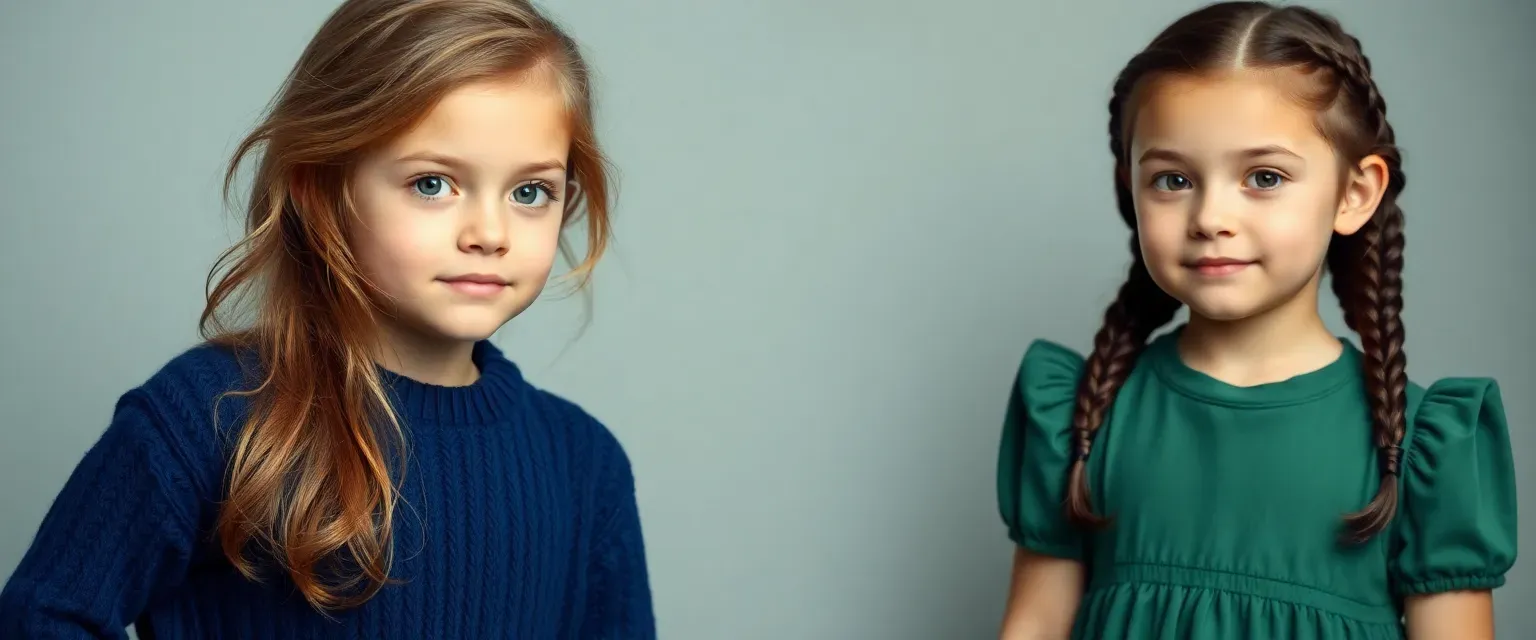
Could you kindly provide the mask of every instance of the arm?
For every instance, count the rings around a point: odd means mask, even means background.
[[[1053,343],[1036,340],[1026,351],[1009,397],[1000,441],[997,471],[998,508],[1015,548],[1011,586],[1000,638],[1004,640],[1050,640],[1070,637],[1086,581],[1084,563],[1079,559],[1086,558],[1083,533],[1066,520],[1061,507],[1073,451],[1071,423],[1077,384],[1085,361],[1079,354]]]
[[[195,536],[195,518],[191,515],[196,495],[149,410],[136,401],[126,399],[119,406],[112,424],[77,466],[50,508],[30,548],[0,594],[0,638],[127,638],[125,631],[153,596],[177,584],[184,575]]]
[[[1084,587],[1084,566],[1078,561],[1037,554],[1022,547],[1016,547],[1013,560],[1012,579],[1000,640],[1041,640],[1069,638]]]
[[[1494,636],[1493,603],[1491,592],[1487,590],[1454,591],[1428,595],[1409,596],[1405,602],[1405,618],[1409,640],[1492,640]]]
[[[590,550],[587,580],[587,605],[580,638],[592,640],[647,640],[656,638],[656,632],[643,538],[631,470],[627,459],[614,441],[615,450],[602,469],[597,500],[597,525]]]

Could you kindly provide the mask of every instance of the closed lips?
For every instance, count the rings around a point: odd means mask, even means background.
[[[1186,265],[1205,275],[1223,275],[1235,272],[1255,263],[1255,261],[1221,257],[1202,258]]]
[[[487,285],[508,285],[507,281],[497,276],[482,274],[469,274],[464,275],[442,278],[443,281],[451,283],[463,283]]]
[[[455,291],[465,295],[481,297],[495,296],[508,287],[509,283],[504,279],[496,276],[483,274],[470,274],[439,279]]]

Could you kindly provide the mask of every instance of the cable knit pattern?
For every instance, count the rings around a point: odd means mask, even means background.
[[[210,639],[401,638],[654,639],[655,626],[631,468],[622,447],[610,432],[576,405],[527,384],[516,367],[487,341],[474,350],[482,377],[472,386],[451,388],[424,384],[400,376],[386,375],[409,438],[409,462],[396,523],[396,557],[391,584],[363,606],[325,616],[310,608],[280,572],[272,572],[260,583],[247,582],[224,560],[212,538],[229,446],[246,407],[236,396],[214,402],[221,392],[252,385],[232,353],[206,344],[184,353],[118,402],[111,425],[83,459],[50,509],[32,545],[0,594],[0,638],[123,638],[130,624],[146,640]]]

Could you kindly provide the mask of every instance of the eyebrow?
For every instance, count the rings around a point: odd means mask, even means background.
[[[433,152],[419,152],[397,158],[397,162],[428,162],[446,166],[459,171],[468,171],[469,163],[457,157]],[[557,160],[551,159],[543,161],[529,163],[518,167],[516,173],[523,174],[548,172],[557,170],[562,172],[566,171],[565,165]]]
[[[1299,160],[1304,160],[1300,155],[1280,145],[1268,145],[1264,146],[1245,149],[1234,152],[1232,155],[1241,159],[1253,159],[1277,155],[1294,157]],[[1188,163],[1188,158],[1184,155],[1170,149],[1154,147],[1146,151],[1138,160],[1138,164],[1144,164],[1153,160],[1163,160],[1173,162]]]

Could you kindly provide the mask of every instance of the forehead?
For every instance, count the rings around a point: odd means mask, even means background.
[[[1132,148],[1175,147],[1191,153],[1272,145],[1283,146],[1297,152],[1329,152],[1329,147],[1318,128],[1317,113],[1301,100],[1302,84],[1297,73],[1283,70],[1234,70],[1202,75],[1165,75],[1149,79],[1138,89],[1132,123]]]
[[[449,92],[411,128],[387,144],[392,151],[403,153],[425,150],[450,154],[478,164],[501,165],[531,160],[566,159],[570,136],[568,113],[560,86],[551,73],[540,71],[531,72],[463,85]]]

